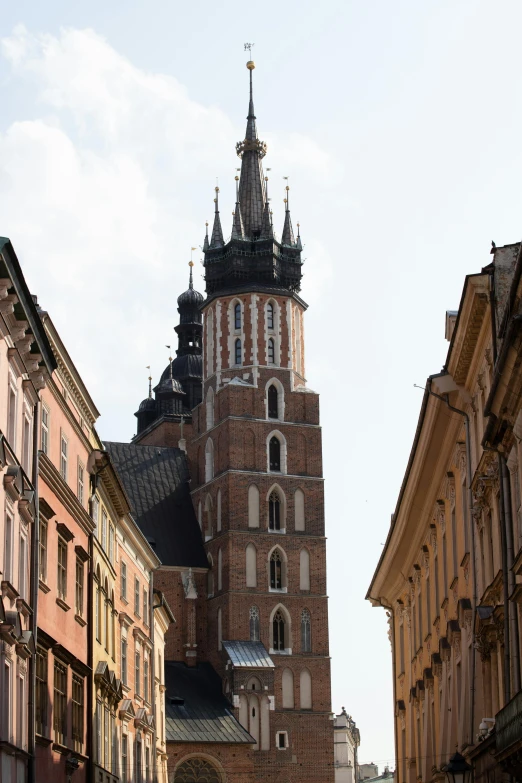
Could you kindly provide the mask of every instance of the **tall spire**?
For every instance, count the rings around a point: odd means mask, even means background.
[[[265,198],[266,196],[265,206],[263,214],[263,219],[261,233],[261,238],[268,238],[273,237],[273,230],[271,218],[270,208],[268,196],[268,178],[266,175],[264,179],[265,183]]]
[[[194,263],[193,265],[192,259],[189,263],[189,270],[190,268],[189,277],[189,290],[192,290],[193,288],[193,275],[192,270]]]
[[[215,204],[215,213],[213,229],[210,244],[210,248],[222,247],[224,244],[223,232],[222,231],[219,213],[219,207],[218,200],[219,188],[217,185],[215,189],[216,196],[214,200]]]
[[[240,206],[239,197],[239,177],[236,175],[235,179],[236,183],[236,199],[235,210],[233,216],[232,238],[237,239],[245,239],[244,229]]]
[[[285,218],[282,236],[281,243],[285,245],[295,245],[295,241],[293,229],[291,221],[289,205],[289,187],[287,184],[286,188],[285,209]]]
[[[249,108],[245,138],[242,142],[238,142],[236,149],[238,156],[242,158],[240,182],[239,187],[239,199],[245,235],[246,239],[257,239],[261,234],[266,198],[263,170],[261,161],[266,153],[266,144],[258,139],[254,110],[253,97],[252,72],[256,64],[250,60],[246,65],[250,73],[250,89]]]
[[[208,220],[205,224],[206,228],[205,239],[204,238],[203,248],[203,252],[206,253],[209,248],[208,226]]]

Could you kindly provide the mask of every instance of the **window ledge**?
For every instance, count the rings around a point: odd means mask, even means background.
[[[129,602],[128,601],[123,595],[120,595],[120,600],[126,605],[128,605]]]
[[[43,593],[47,593],[50,592],[51,588],[43,581],[40,578],[39,580],[39,588]]]
[[[36,733],[35,738],[36,744],[41,745],[48,747],[52,742],[52,739],[43,735]]]
[[[71,751],[71,749],[66,746],[59,743],[53,742],[52,745],[52,750],[57,752],[63,755],[68,755]]]
[[[286,648],[283,650],[277,650],[277,651],[271,648],[269,650],[269,655],[292,655],[292,648]]]
[[[286,528],[282,528],[278,530],[272,529],[269,528],[268,531],[269,533],[274,534],[278,534],[282,535],[286,534]]]
[[[278,588],[271,588],[270,586],[269,591],[271,593],[279,593],[286,594],[288,589],[286,588],[288,587]]]
[[[57,605],[65,611],[68,611],[72,608],[61,598],[57,597],[56,600]]]
[[[84,627],[87,625],[87,621],[80,615],[79,614],[75,614],[75,620],[80,626]]]

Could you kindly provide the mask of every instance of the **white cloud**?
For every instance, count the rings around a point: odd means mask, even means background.
[[[204,220],[212,210],[213,175],[234,170],[234,142],[243,134],[219,108],[204,106],[191,99],[183,85],[169,75],[142,72],[92,30],[62,29],[59,35],[33,34],[21,25],[1,41],[1,53],[12,69],[12,88],[22,92],[27,83],[37,90],[38,116],[0,128],[0,197],[2,201],[1,234],[10,236],[20,257],[29,285],[52,315],[103,414],[102,433],[124,438],[133,434],[131,415],[146,387],[144,366],[152,362],[156,378],[168,359],[163,345],[173,341],[171,329],[177,323],[176,298],[186,285],[188,249],[203,240]],[[327,154],[305,135],[269,136],[270,161],[280,177],[307,162],[308,177],[324,180],[332,166]],[[304,255],[317,254],[321,260],[311,288],[315,299],[332,266],[323,247],[312,238]],[[226,233],[228,204],[232,207],[233,181],[222,189],[222,216]],[[207,194],[206,213],[202,214],[200,204]],[[199,269],[195,281],[203,289]]]

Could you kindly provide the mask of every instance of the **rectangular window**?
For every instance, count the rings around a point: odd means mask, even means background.
[[[84,504],[84,467],[82,463],[78,461],[78,483],[77,494],[79,503],[83,506]]]
[[[67,733],[67,667],[63,665],[55,659],[54,666],[54,703],[53,707],[54,717],[54,740],[56,744],[65,745]]]
[[[27,583],[27,540],[25,536],[21,535],[19,545],[19,566],[18,591],[22,599],[27,599],[26,591]]]
[[[15,378],[11,376],[9,385],[8,404],[8,440],[13,450],[16,450],[16,430],[17,408],[17,396],[16,383]]]
[[[144,658],[143,686],[143,694],[144,700],[148,702],[150,701],[149,696],[149,662],[147,658]]]
[[[110,725],[109,716],[109,710],[107,704],[105,704],[104,709],[104,766],[108,769],[110,765],[109,750],[109,723]]]
[[[429,575],[426,580],[426,606],[427,628],[427,633],[430,634],[431,632],[431,601],[430,584],[430,580]]]
[[[97,496],[94,496],[92,500],[91,507],[91,514],[94,524],[94,535],[99,538],[99,501]]]
[[[141,656],[139,648],[136,648],[135,655],[135,693],[139,696],[141,692],[140,688],[141,684]]]
[[[2,699],[3,707],[3,717],[4,735],[8,741],[12,741],[12,673],[10,664],[4,661],[4,678]]]
[[[24,413],[23,420],[23,438],[22,461],[24,471],[29,477],[31,474],[31,456],[32,452],[31,443],[31,436],[32,432],[31,421],[28,415]]]
[[[50,418],[49,410],[44,406],[42,406],[41,427],[41,449],[44,454],[48,455],[49,449],[49,416]]]
[[[102,703],[98,698],[96,705],[96,716],[95,720],[96,728],[95,726],[96,736],[96,759],[98,764],[102,764],[102,752],[103,748],[102,743]]]
[[[135,604],[134,609],[135,615],[139,617],[140,615],[140,585],[139,581],[136,577],[135,580]]]
[[[121,564],[121,596],[125,601],[127,598],[127,572],[126,563],[122,561]]]
[[[81,752],[83,748],[84,728],[84,679],[73,673],[72,680],[72,735],[75,751]]]
[[[149,782],[150,778],[150,752],[149,747],[146,747],[145,754],[145,781]]]
[[[6,517],[4,541],[4,553],[3,576],[4,580],[12,583],[13,579],[12,568],[13,551],[14,519],[10,511],[6,509]]]
[[[109,523],[109,534],[108,555],[109,559],[112,564],[114,561],[114,548],[115,534],[113,525]]]
[[[423,639],[422,606],[422,596],[419,590],[418,599],[418,617],[419,639],[419,648],[423,643]]]
[[[404,626],[402,622],[399,626],[399,641],[400,663],[400,673],[405,672],[405,668],[404,645]]]
[[[127,642],[126,638],[122,637],[121,642],[121,676],[123,684],[127,686]]]
[[[65,600],[67,593],[67,543],[59,536],[58,543],[58,553],[57,576],[57,590],[59,598]]]
[[[48,523],[41,515],[39,518],[39,579],[45,583],[47,579],[47,545]]]
[[[451,511],[452,538],[452,548],[453,578],[456,578],[458,575],[458,566],[457,543],[457,527],[456,522],[455,507],[453,507]]]
[[[67,481],[68,469],[68,442],[65,436],[62,433],[61,440],[60,470],[61,475],[64,481]]]
[[[36,692],[35,696],[36,704],[36,734],[45,735],[47,730],[47,716],[48,702],[47,679],[48,660],[47,651],[38,646],[36,654]]]
[[[440,607],[440,596],[439,579],[438,556],[437,554],[434,559],[434,566],[435,588],[435,593],[436,613],[438,616]]]
[[[75,604],[76,614],[83,617],[84,597],[84,563],[78,556],[76,559],[76,579]]]
[[[143,592],[143,621],[145,625],[148,625],[148,592],[144,587]]]
[[[101,536],[101,544],[104,551],[107,551],[107,515],[106,510],[102,507],[102,513]]]
[[[448,591],[448,586],[447,563],[447,542],[445,532],[442,539],[442,547],[443,569],[443,591],[444,597],[447,597]]]
[[[26,750],[25,725],[25,709],[20,706],[25,704],[25,678],[19,675],[18,678],[18,691],[17,695],[18,701],[18,715],[17,738],[17,742],[18,746]]]
[[[128,773],[128,736],[125,734],[122,735],[121,752],[121,783],[128,783],[129,778]]]
[[[142,775],[142,743],[140,739],[137,739],[136,744],[136,783],[142,783],[143,780]]]

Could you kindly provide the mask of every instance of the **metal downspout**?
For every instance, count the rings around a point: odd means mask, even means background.
[[[38,485],[38,434],[40,430],[40,403],[38,402],[34,405],[33,418],[33,444],[32,467],[32,482],[34,490],[35,516],[33,534],[31,538],[31,595],[30,600],[32,612],[30,619],[30,628],[33,634],[33,639],[35,647],[35,654],[31,656],[28,701],[28,749],[29,753],[28,768],[28,783],[35,783],[36,775],[36,760],[35,756],[36,746],[35,734],[36,730],[36,708],[35,701],[36,679],[36,653],[38,612],[37,614],[39,582],[39,570],[38,566],[39,554],[39,508]]]
[[[448,396],[444,397],[434,392],[431,388],[431,378],[427,387],[429,394],[439,399],[452,411],[464,417],[466,448],[467,476],[466,475],[468,498],[468,521],[470,532],[470,559],[472,570],[472,621],[471,630],[472,644],[470,690],[470,733],[469,740],[470,744],[474,745],[474,724],[476,661],[475,628],[475,618],[477,602],[477,572],[475,560],[475,530],[473,522],[473,498],[472,489],[471,446],[469,416],[466,412],[453,406],[449,402]]]
[[[153,720],[153,779],[154,783],[158,783],[158,764],[157,739],[156,716],[156,699],[155,666],[156,657],[155,640],[155,630],[154,601],[154,589],[153,580],[154,572],[151,567],[151,572],[149,584],[149,611],[152,647],[150,682],[151,694],[151,704]]]
[[[512,670],[512,682],[511,697],[520,691],[520,657],[518,627],[517,607],[511,598],[516,582],[513,570],[514,557],[513,524],[511,498],[510,476],[504,453],[499,453],[504,503],[506,547],[507,590],[508,594],[507,601],[510,635],[509,633]]]
[[[87,606],[88,627],[90,630],[87,636],[88,643],[87,646],[88,657],[87,662],[90,671],[87,684],[87,752],[88,756],[87,769],[87,779],[88,783],[94,783],[94,759],[93,726],[95,705],[93,699],[94,692],[93,683],[94,672],[93,669],[93,645],[94,647],[93,635],[94,631],[93,618],[94,563],[93,558],[94,554],[93,543],[93,531],[89,535],[89,562]],[[89,513],[92,521],[92,493],[89,499]]]

